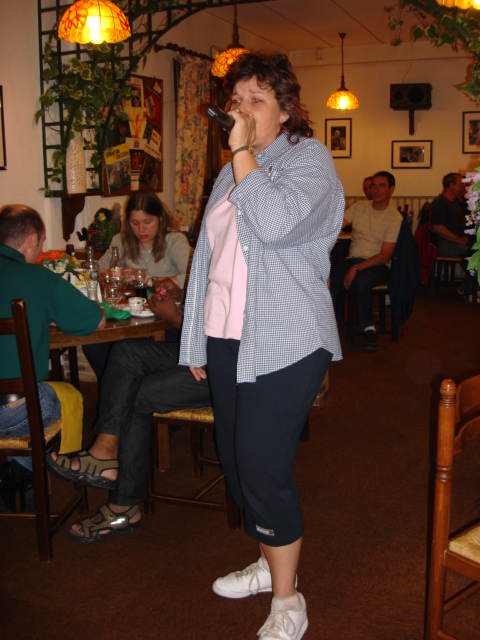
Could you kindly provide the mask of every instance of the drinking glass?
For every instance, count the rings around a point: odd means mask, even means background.
[[[96,280],[88,279],[87,281],[86,279],[87,296],[89,300],[98,301],[97,296],[98,285],[98,281]]]
[[[135,296],[147,298],[148,294],[147,286],[148,276],[147,269],[141,268],[133,269],[132,272],[133,280],[135,288]]]
[[[123,294],[121,287],[116,283],[109,282],[111,283],[105,284],[104,291],[104,297],[107,302],[111,307],[115,307],[122,298]]]

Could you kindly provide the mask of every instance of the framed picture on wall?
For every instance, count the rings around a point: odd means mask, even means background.
[[[403,141],[392,141],[392,161],[391,165],[392,169],[428,169],[432,167],[432,140],[405,140]]]
[[[462,143],[462,154],[472,154],[480,152],[480,112],[463,112]]]
[[[351,118],[347,118],[343,119],[325,119],[325,144],[333,158],[350,158],[352,154],[352,122]]]

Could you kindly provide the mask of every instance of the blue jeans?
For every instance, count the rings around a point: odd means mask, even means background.
[[[9,407],[9,405],[0,405],[0,438],[17,437],[29,436],[29,428],[26,402],[23,402],[14,407]],[[61,404],[53,387],[45,383],[38,383],[38,390],[44,428],[61,418]],[[15,459],[21,465],[30,470],[32,469],[31,457],[8,457],[9,461]]]
[[[390,269],[385,265],[379,265],[364,269],[356,274],[351,284],[351,291],[354,301],[356,313],[356,323],[358,328],[363,328],[374,325],[373,306],[373,299],[372,288],[379,285],[388,284]],[[346,274],[353,265],[364,261],[360,258],[347,258],[342,262],[337,264],[332,267],[330,278],[330,291],[337,318],[339,318],[339,309],[344,307],[341,304],[345,290],[343,282]]]
[[[439,238],[438,243],[438,256],[442,257],[463,258],[469,255],[471,251],[471,246],[457,243],[447,240],[443,238]],[[465,261],[465,268],[467,263]]]

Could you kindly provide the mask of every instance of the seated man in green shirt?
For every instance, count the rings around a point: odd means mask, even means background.
[[[72,335],[87,335],[105,326],[105,318],[100,307],[94,302],[89,300],[65,279],[36,263],[41,252],[46,235],[44,224],[39,214],[31,208],[21,205],[7,205],[0,210],[0,279],[2,283],[0,295],[0,317],[11,317],[11,299],[23,299],[26,303],[40,402],[45,427],[61,417],[61,406],[53,387],[43,382],[48,378],[50,323],[54,322],[63,332]],[[21,437],[29,434],[27,411],[24,397],[20,396],[14,400],[0,396],[0,437]],[[21,477],[24,491],[27,486],[21,470],[26,468],[31,477],[31,458],[17,458],[0,467],[0,494],[6,507],[10,509],[14,506],[15,489]],[[16,344],[14,336],[0,336],[0,379],[21,376]]]
[[[378,342],[374,325],[372,288],[376,286],[388,283],[391,259],[402,221],[402,217],[390,201],[395,189],[395,177],[387,171],[381,171],[374,174],[371,184],[371,200],[363,200],[355,202],[345,212],[342,228],[352,225],[352,237],[349,254],[346,260],[332,266],[330,281],[330,292],[336,309],[345,290],[350,290],[354,298],[357,327],[364,329],[364,342],[363,349],[368,352],[378,351]]]

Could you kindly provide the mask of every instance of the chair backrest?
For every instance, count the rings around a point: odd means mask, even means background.
[[[56,516],[50,513],[49,489],[45,457],[45,437],[49,447],[60,438],[62,425],[60,420],[47,427],[48,434],[44,431],[32,348],[28,323],[26,304],[24,300],[11,300],[12,318],[0,318],[0,336],[12,336],[16,339],[21,373],[21,377],[0,380],[0,394],[24,394],[29,424],[30,437],[2,438],[2,453],[19,456],[27,456],[32,458],[35,499],[35,517],[40,561],[50,561],[53,553],[52,537],[66,519],[79,507],[86,507],[86,491],[74,486],[74,496],[61,509]],[[31,514],[16,513],[1,513],[2,517],[20,517]]]
[[[25,301],[20,299],[11,300],[12,318],[0,318],[0,335],[6,336],[10,335],[15,336],[16,340],[21,373],[21,377],[0,380],[0,394],[25,394],[32,444],[40,451],[44,450],[43,428],[36,376]]]
[[[448,611],[478,590],[480,578],[480,558],[478,541],[480,529],[480,524],[468,522],[467,527],[456,527],[461,532],[452,536],[450,530],[450,516],[452,496],[452,471],[454,456],[462,452],[465,444],[472,439],[480,436],[480,376],[475,376],[456,386],[453,380],[443,380],[440,391],[441,395],[439,406],[437,440],[435,488],[430,564],[428,586],[428,601],[426,621],[426,640],[453,639],[442,627],[443,613]],[[458,592],[458,584],[448,590],[448,599],[445,598],[446,568],[474,581],[467,586],[463,583]]]
[[[454,441],[454,456],[462,451],[467,443],[480,435],[480,374],[466,380],[458,385],[456,394],[455,417],[457,432]]]

